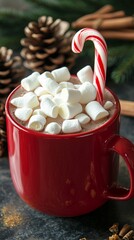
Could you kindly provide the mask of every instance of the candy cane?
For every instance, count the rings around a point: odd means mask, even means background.
[[[107,46],[105,41],[101,34],[97,31],[93,29],[88,28],[84,28],[77,32],[73,38],[72,43],[72,51],[76,53],[80,53],[83,49],[83,48],[85,41],[89,40],[93,41],[95,48],[95,52],[94,71],[93,84],[94,84],[97,90],[97,100],[101,103],[103,102],[105,85],[106,77],[107,59]]]

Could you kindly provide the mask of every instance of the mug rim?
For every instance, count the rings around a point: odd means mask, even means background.
[[[28,127],[23,126],[20,124],[14,119],[13,118],[10,113],[9,106],[10,108],[10,102],[11,98],[13,95],[17,90],[17,89],[21,87],[21,85],[18,85],[9,95],[6,100],[5,106],[6,118],[8,118],[14,126],[20,130],[29,134],[34,135],[41,137],[49,138],[54,139],[59,139],[76,138],[84,137],[87,135],[91,135],[97,133],[98,133],[104,130],[104,128],[110,125],[117,119],[120,114],[120,104],[119,100],[117,96],[112,90],[107,87],[106,88],[112,95],[113,96],[117,106],[114,113],[112,117],[100,126],[94,129],[87,131],[77,133],[61,134],[52,134],[41,132],[36,131],[31,129],[26,128]]]

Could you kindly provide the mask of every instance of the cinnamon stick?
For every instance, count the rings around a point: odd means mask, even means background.
[[[118,18],[123,17],[125,16],[125,12],[121,10],[122,11],[117,11],[115,12],[102,14],[97,12],[90,14],[85,15],[82,17],[81,17],[72,23],[72,25],[75,29],[75,26],[77,29],[77,25],[78,25],[82,22],[92,20],[101,19],[99,18],[103,19],[107,19]]]
[[[108,19],[103,21],[100,27],[100,29],[112,29],[116,30],[114,29],[129,28],[134,27],[134,18],[133,16],[130,16],[121,18],[113,19]]]
[[[117,18],[107,19],[103,19],[99,27],[99,30],[105,30],[107,29],[112,30],[110,29],[119,30],[125,28],[133,28],[134,26],[134,18],[133,16],[130,16],[126,17]],[[74,22],[72,26],[76,28],[81,28],[85,27],[94,28],[94,27],[96,23],[97,20],[98,22],[98,19],[94,20],[88,21],[86,21],[75,22],[75,25]],[[101,20],[101,17],[100,18]]]
[[[104,38],[109,39],[115,39],[130,40],[134,40],[134,30],[129,30],[131,31],[126,30],[118,31],[112,31],[106,30],[108,31],[100,31],[100,32],[103,36]]]
[[[121,115],[130,116],[134,117],[134,101],[120,100],[121,110]]]
[[[113,6],[109,4],[105,5],[96,11],[96,13],[102,13],[100,14],[108,13],[114,10]]]
[[[123,238],[131,229],[131,226],[129,224],[125,224],[122,228],[119,233],[119,236]]]

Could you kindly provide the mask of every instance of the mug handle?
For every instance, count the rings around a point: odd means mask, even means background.
[[[107,194],[106,192],[106,196],[108,199],[121,200],[127,200],[133,197],[134,197],[134,144],[132,143],[127,139],[118,135],[114,135],[111,139],[107,141],[107,150],[114,151],[123,157],[123,158],[125,162],[129,173],[130,181],[130,187],[128,188],[126,188],[122,186],[115,186],[108,190]]]

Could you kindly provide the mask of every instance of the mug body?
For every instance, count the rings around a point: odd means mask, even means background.
[[[13,95],[16,90],[14,90],[7,99],[6,104],[6,118],[7,126],[8,148],[9,159],[11,175],[15,189],[21,198],[32,207],[44,213],[59,216],[75,216],[87,213],[95,209],[103,204],[107,201],[106,194],[107,189],[116,184],[118,172],[118,158],[115,152],[106,150],[106,143],[111,137],[119,132],[119,122],[120,106],[117,97],[113,94],[116,104],[116,109],[114,115],[105,123],[100,127],[94,130],[76,134],[56,135],[45,134],[27,129],[16,122],[12,117],[10,113],[10,101]]]

